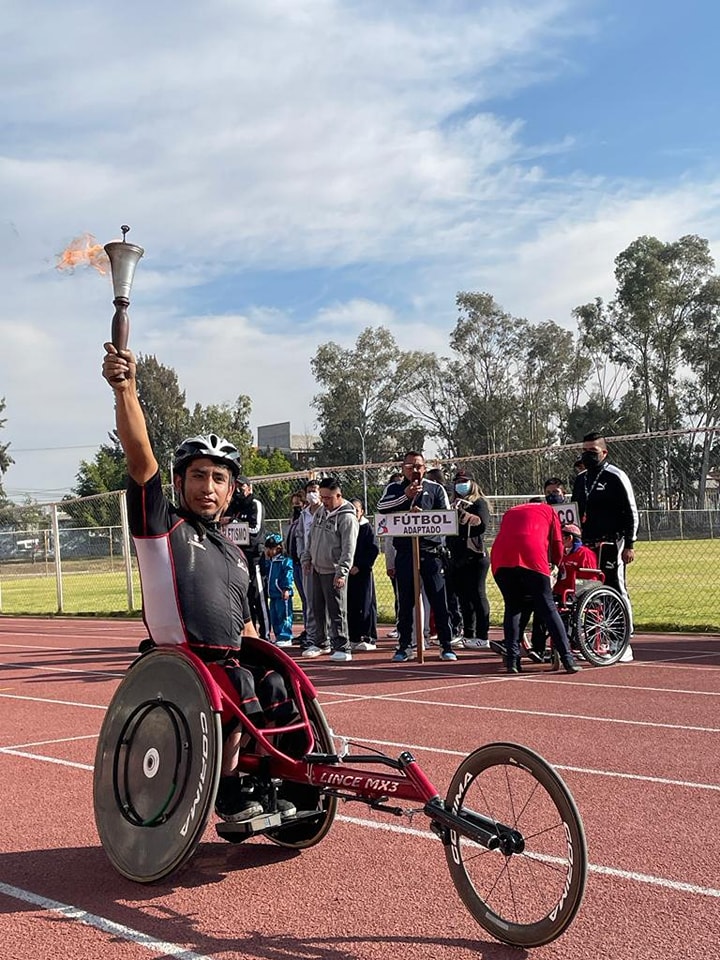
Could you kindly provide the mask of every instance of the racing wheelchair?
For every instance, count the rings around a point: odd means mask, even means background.
[[[553,942],[568,927],[579,909],[586,883],[587,853],[582,821],[569,790],[554,769],[533,750],[511,743],[490,743],[467,755],[456,771],[443,798],[408,750],[394,758],[347,740],[338,752],[312,683],[293,658],[264,640],[243,638],[242,661],[280,670],[295,704],[295,716],[283,727],[258,727],[240,710],[237,694],[221,662],[207,663],[185,645],[159,646],[140,655],[131,666],[108,707],[98,741],[94,777],[94,812],[100,840],[112,865],[123,876],[140,883],[159,881],[180,868],[194,853],[213,811],[221,770],[224,723],[239,722],[248,742],[240,757],[241,772],[265,784],[264,814],[240,823],[217,822],[217,835],[234,844],[260,834],[281,846],[298,850],[318,844],[331,828],[339,801],[356,801],[397,818],[424,812],[432,832],[441,841],[453,884],[468,911],[483,928],[500,941],[525,948]],[[296,813],[285,820],[272,808],[278,797],[289,800]]]

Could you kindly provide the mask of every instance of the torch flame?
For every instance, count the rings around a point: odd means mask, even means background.
[[[87,233],[73,239],[63,252],[57,255],[56,269],[62,271],[67,270],[72,271],[77,267],[88,266],[93,268],[103,275],[107,274],[109,269],[109,260],[102,245],[98,244],[92,234]]]

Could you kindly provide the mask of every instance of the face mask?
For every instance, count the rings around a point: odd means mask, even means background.
[[[581,459],[584,465],[588,468],[599,465],[601,457],[599,452],[587,450],[582,452]]]
[[[465,496],[470,493],[471,488],[471,484],[468,482],[461,482],[455,484],[454,488],[456,493],[461,496]]]
[[[297,519],[300,516],[302,509],[300,506],[294,506],[292,510],[292,515],[293,519]]]
[[[309,491],[306,495],[306,499],[310,504],[315,505],[320,502],[320,497],[319,492],[313,491]]]
[[[565,502],[565,498],[563,494],[557,491],[554,491],[546,495],[545,499],[548,504],[561,504]]]

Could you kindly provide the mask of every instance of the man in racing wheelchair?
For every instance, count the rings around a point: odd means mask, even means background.
[[[189,438],[178,447],[173,464],[175,488],[180,505],[176,507],[163,494],[158,464],[151,445],[136,386],[136,362],[131,350],[118,351],[111,343],[106,343],[102,374],[114,391],[117,434],[126,457],[128,476],[127,497],[128,519],[137,554],[143,594],[143,617],[152,641],[141,645],[143,650],[158,644],[186,644],[205,661],[222,661],[239,698],[241,707],[257,726],[283,725],[294,715],[295,707],[281,674],[260,664],[242,664],[242,636],[257,637],[247,599],[249,576],[246,560],[240,548],[222,534],[222,518],[230,502],[240,470],[239,452],[232,444],[214,434]],[[225,728],[221,777],[216,802],[216,814],[227,821],[240,822],[265,813],[269,796],[283,819],[296,815],[294,804],[276,797],[265,785],[237,776],[238,757],[242,744],[237,720]]]

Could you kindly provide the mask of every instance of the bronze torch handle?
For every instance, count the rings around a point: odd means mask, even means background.
[[[129,319],[127,311],[129,304],[129,300],[123,297],[118,297],[113,302],[116,309],[112,320],[111,329],[111,341],[118,351],[122,351],[126,350],[128,346],[129,330]]]

